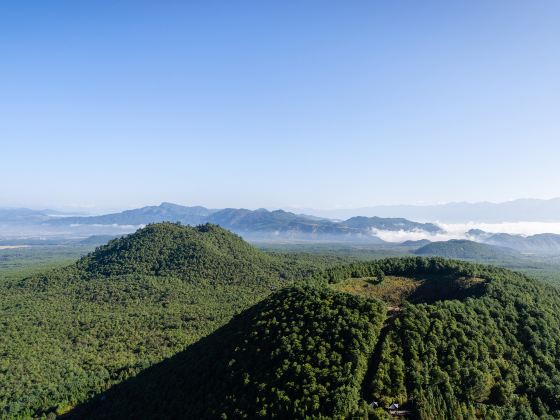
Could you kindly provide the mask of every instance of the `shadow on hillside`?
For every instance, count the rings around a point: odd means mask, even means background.
[[[486,282],[482,279],[463,277],[458,277],[453,274],[448,275],[439,275],[427,278],[421,276],[416,278],[420,283],[418,287],[408,296],[408,301],[414,304],[423,303],[431,304],[437,301],[456,299],[463,300],[469,297],[476,298],[484,294]]]
[[[212,401],[223,387],[217,386],[215,382],[221,379],[227,366],[219,365],[219,361],[228,360],[224,357],[231,349],[231,342],[235,341],[236,327],[247,321],[247,313],[245,312],[211,334],[188,347],[183,351],[142,371],[137,375],[115,385],[107,391],[76,407],[70,412],[58,418],[69,420],[78,419],[107,419],[216,418],[213,414],[206,412],[206,407],[220,407],[219,401]]]

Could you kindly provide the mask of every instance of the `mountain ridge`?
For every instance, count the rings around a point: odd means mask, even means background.
[[[372,242],[383,243],[376,235],[377,230],[408,231],[424,231],[429,234],[442,233],[443,229],[432,223],[420,223],[401,218],[357,217],[342,221],[337,221],[300,214],[291,213],[280,209],[271,211],[264,209],[251,210],[230,208],[222,209],[209,209],[200,206],[188,207],[166,202],[156,206],[149,206],[117,213],[97,216],[56,218],[46,222],[54,225],[63,226],[84,224],[89,225],[105,224],[132,225],[141,225],[162,222],[179,222],[184,224],[193,225],[208,223],[218,225],[253,239],[266,238],[270,239],[361,240]]]
[[[560,198],[544,199],[537,199],[523,198],[510,201],[496,203],[492,202],[454,202],[442,204],[420,205],[384,205],[363,207],[351,209],[328,210],[308,209],[304,211],[318,216],[342,219],[352,217],[357,215],[387,217],[397,214],[408,219],[423,221],[435,221],[449,223],[463,223],[474,222],[489,223],[512,222],[560,222]]]
[[[478,229],[472,229],[467,232],[467,236],[481,243],[503,247],[510,248],[523,253],[548,254],[555,255],[560,254],[560,234],[546,233],[526,236],[503,233],[491,233]]]

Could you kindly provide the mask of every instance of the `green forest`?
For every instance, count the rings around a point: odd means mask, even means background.
[[[194,227],[163,223],[146,226],[135,233],[109,242],[73,263],[19,277],[11,273],[0,281],[0,417],[5,418],[273,418],[387,418],[389,404],[399,403],[404,417],[425,419],[530,418],[560,418],[560,293],[557,288],[506,269],[436,257],[395,257],[366,261],[335,255],[259,250],[225,229],[210,224]]]
[[[314,287],[291,287],[278,292],[236,317],[225,326],[185,351],[108,392],[100,405],[92,404],[76,411],[76,417],[124,418],[128,415],[133,417],[170,418],[180,413],[185,418],[232,418],[275,417],[285,418],[324,417],[342,417],[357,410],[359,405],[361,383],[368,366],[368,356],[373,350],[386,312],[381,301],[369,301],[352,296]]]

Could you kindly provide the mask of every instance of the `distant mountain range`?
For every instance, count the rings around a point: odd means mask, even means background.
[[[475,203],[452,203],[433,205],[395,205],[389,206],[385,205],[352,209],[328,210],[304,210],[308,213],[323,217],[342,219],[358,215],[369,216],[389,217],[395,215],[415,220],[432,221],[451,223],[481,222],[486,223],[515,222],[560,222],[560,198],[550,199],[551,200],[531,199],[522,199],[500,203],[483,202]]]
[[[136,226],[165,221],[178,222],[190,225],[209,223],[219,225],[252,239],[263,239],[340,240],[364,240],[370,242],[383,243],[376,235],[376,231],[423,231],[429,234],[444,233],[439,226],[429,223],[419,223],[401,218],[355,217],[341,222],[279,210],[271,211],[264,209],[253,210],[228,208],[219,210],[206,208],[198,206],[190,207],[169,203],[163,203],[158,206],[151,206],[105,215],[81,217],[63,217],[51,218],[42,222],[52,225],[61,226],[84,225],[129,225]]]
[[[366,242],[372,244],[383,244],[385,240],[395,243],[407,239],[402,245],[412,247],[427,245],[431,241],[454,238],[437,224],[416,222],[405,218],[354,216],[342,221],[280,210],[271,211],[264,209],[251,210],[230,208],[222,209],[210,209],[199,206],[185,206],[165,202],[157,206],[149,206],[115,213],[93,216],[77,216],[48,210],[12,209],[0,209],[0,239],[10,240],[15,238],[50,239],[54,237],[61,239],[95,237],[107,238],[130,233],[144,225],[168,221],[192,226],[209,223],[221,226],[241,235],[246,239],[254,241],[339,241]],[[490,233],[475,228],[467,232],[456,233],[455,239],[466,239],[481,243],[510,249],[525,254],[560,255],[560,235],[551,233],[526,236],[503,233]],[[505,213],[504,217],[513,216],[513,208],[547,206],[551,210],[559,200],[520,200],[495,206],[509,206],[511,211]],[[535,217],[535,212],[527,212],[525,218]],[[461,204],[441,206],[448,210]],[[481,209],[481,203],[470,207]]]
[[[468,237],[475,241],[486,244],[509,248],[523,253],[544,254],[560,254],[560,235],[551,233],[528,236],[514,235],[503,233],[490,233],[477,229],[473,229],[467,232]]]
[[[49,223],[57,225],[83,224],[122,225],[131,225],[135,226],[166,221],[180,222],[185,224],[196,225],[206,222],[209,216],[218,210],[213,210],[198,206],[188,207],[170,203],[163,203],[158,206],[148,206],[137,209],[128,210],[116,213],[94,216],[62,217],[50,220]]]
[[[54,213],[56,212],[48,210],[35,210],[24,208],[4,209],[0,208],[0,222],[10,223],[21,222],[30,223],[43,222],[49,220]]]

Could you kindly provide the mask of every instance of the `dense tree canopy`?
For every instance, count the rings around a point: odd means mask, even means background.
[[[215,226],[207,225],[196,228],[167,223],[149,226],[132,235],[114,240],[72,265],[21,279],[5,279],[0,285],[0,417],[28,416],[56,412],[60,413],[151,365],[182,350],[225,323],[235,314],[254,304],[275,290],[287,286],[330,263],[325,260],[294,256],[272,255],[260,252],[237,236]]]
[[[309,287],[297,287],[280,291],[235,318],[227,325],[181,354],[153,368],[102,396],[90,406],[76,412],[76,417],[92,415],[102,418],[122,418],[127,416],[150,418],[173,418],[179,413],[185,418],[243,418],[266,417],[295,418],[313,417],[342,418],[358,409],[361,384],[385,314],[384,306],[378,301],[370,301],[346,294]]]
[[[132,235],[112,241],[71,265],[21,279],[12,277],[0,283],[0,416],[4,418],[30,418],[66,413],[122,418],[124,413],[148,413],[151,418],[171,417],[226,418],[251,417],[342,417],[350,415],[377,418],[385,416],[384,406],[396,401],[412,416],[425,419],[452,418],[560,418],[560,293],[557,289],[504,269],[439,258],[410,257],[346,263],[335,257],[324,258],[302,254],[263,253],[218,226],[206,225],[195,228],[165,223],[146,227]],[[375,400],[382,408],[367,408]]]

